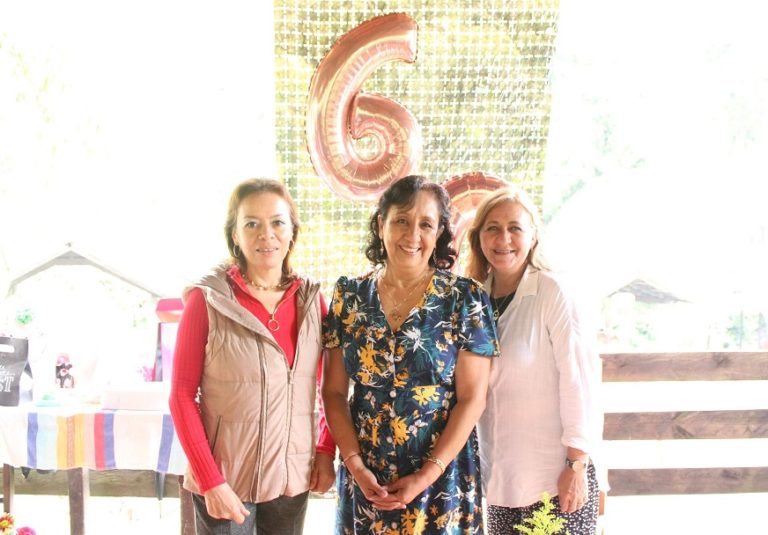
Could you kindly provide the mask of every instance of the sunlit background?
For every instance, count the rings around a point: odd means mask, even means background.
[[[417,61],[383,66],[363,88],[395,98],[415,114],[424,129],[424,158],[419,171],[438,181],[479,169],[526,188],[539,204],[546,224],[543,243],[551,264],[574,281],[595,321],[595,333],[602,352],[768,351],[768,158],[768,32],[763,28],[768,10],[760,0],[692,1],[541,0],[328,2],[238,0],[218,3],[141,1],[0,1],[0,333],[29,337],[36,398],[52,387],[56,357],[68,354],[80,386],[95,395],[109,382],[143,379],[156,358],[159,297],[179,297],[183,288],[226,255],[222,230],[228,193],[242,179],[263,175],[285,181],[298,201],[304,228],[296,259],[301,271],[320,280],[327,293],[336,277],[368,269],[362,253],[369,205],[339,199],[314,174],[306,150],[304,123],[309,83],[317,64],[339,36],[368,18],[393,11],[407,11],[419,24]],[[732,381],[710,386],[695,381],[665,384],[606,383],[607,412],[768,408],[764,385],[757,381]],[[766,439],[684,441],[612,441],[604,458],[606,467],[764,466]],[[659,533],[684,533],[702,510],[746,508],[743,495],[728,503],[721,495],[685,509],[683,497],[655,502],[614,502],[628,522],[617,533],[648,533],[640,515]],[[662,525],[646,512],[668,511]],[[719,525],[731,527],[732,516],[724,513]],[[332,505],[321,522],[330,530]],[[708,514],[703,532],[716,525]]]
[[[225,255],[222,227],[227,195],[236,182],[255,175],[284,179],[299,201],[305,232],[298,254],[299,267],[329,288],[336,276],[367,269],[362,250],[369,205],[340,200],[311,172],[303,129],[306,96],[313,70],[336,39],[361,21],[391,11],[408,11],[420,24],[417,62],[386,65],[364,88],[394,97],[415,114],[424,127],[425,155],[420,171],[440,182],[466,171],[481,170],[525,187],[537,198],[547,223],[544,246],[553,265],[577,281],[595,315],[603,350],[671,351],[768,348],[768,235],[768,212],[763,208],[768,174],[768,68],[761,2],[623,2],[452,2],[326,3],[324,8],[296,0],[275,0],[274,4],[239,1],[215,6],[183,2],[4,2],[0,12],[0,331],[37,337],[34,353],[78,353],[95,363],[104,352],[119,354],[127,370],[153,363],[157,297],[179,296],[183,287]],[[36,269],[72,250],[96,266]]]

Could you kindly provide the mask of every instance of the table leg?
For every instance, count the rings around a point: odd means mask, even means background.
[[[87,468],[74,468],[67,471],[70,514],[70,535],[85,535],[85,504],[90,494],[89,483],[89,473]]]
[[[195,520],[194,507],[191,493],[185,489],[183,487],[184,476],[179,476],[179,486],[181,535],[195,535]]]
[[[12,505],[14,494],[14,467],[10,465],[4,464],[3,467],[3,511],[10,514],[12,511]]]
[[[158,500],[162,500],[164,496],[164,488],[166,476],[165,472],[159,472],[155,471],[155,487],[156,495]]]

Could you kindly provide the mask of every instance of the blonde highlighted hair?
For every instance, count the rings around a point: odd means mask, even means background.
[[[490,211],[506,202],[518,203],[530,216],[535,234],[534,241],[529,252],[526,264],[538,269],[548,271],[549,267],[544,259],[540,246],[540,236],[541,220],[536,206],[524,191],[514,187],[503,187],[488,194],[481,202],[478,207],[473,221],[468,231],[469,253],[466,275],[482,282],[486,280],[491,267],[481,248],[480,241],[480,233]]]

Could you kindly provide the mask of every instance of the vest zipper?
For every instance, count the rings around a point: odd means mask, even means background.
[[[299,341],[302,335],[302,330],[304,322],[309,313],[309,307],[314,305],[314,300],[319,288],[318,286],[314,292],[310,292],[303,301],[303,305],[300,311],[301,315],[297,322],[297,341],[292,368],[288,368],[286,360],[286,366],[288,370],[288,397],[286,421],[286,441],[284,458],[285,468],[285,476],[284,493],[287,488],[289,483],[288,462],[288,446],[290,441],[292,422],[292,413],[294,381],[294,374],[299,365],[300,354],[299,353]],[[313,442],[314,440],[314,431],[313,433]]]
[[[256,454],[256,469],[253,474],[251,487],[253,494],[250,501],[255,504],[258,499],[260,487],[260,481],[257,475],[262,472],[263,462],[262,454],[264,443],[266,438],[263,431],[265,420],[267,416],[266,412],[268,391],[267,378],[267,372],[264,354],[263,344],[260,338],[258,338],[259,353],[258,357],[262,379],[262,385],[260,399],[260,414],[259,423],[257,431],[258,435],[258,442]]]
[[[285,436],[285,445],[284,462],[285,468],[284,475],[285,473],[284,494],[287,489],[289,481],[288,454],[288,446],[290,442],[291,433],[292,415],[293,391],[293,377],[294,371],[298,362],[294,359],[294,368],[288,370],[288,378],[287,407]]]

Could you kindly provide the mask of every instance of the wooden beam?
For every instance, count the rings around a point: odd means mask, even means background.
[[[768,410],[734,410],[728,411],[653,412],[631,413],[609,413],[605,415],[604,440],[653,440],[676,439],[733,439],[768,438]]]
[[[768,380],[768,352],[709,352],[705,353],[629,353],[603,354],[603,382],[640,381],[709,381],[732,380]]]
[[[191,493],[183,488],[184,476],[178,476],[178,482],[180,501],[180,509],[181,535],[195,535],[196,531],[195,524],[195,516],[192,493]]]
[[[145,470],[107,470],[105,471],[89,471],[90,496],[115,496],[158,497],[156,472]],[[67,471],[55,471],[43,474],[32,469],[26,479],[17,469],[14,482],[16,494],[35,495],[66,495],[68,491],[68,484]],[[178,484],[175,477],[167,477],[164,482],[163,497],[178,497]]]
[[[12,507],[15,490],[14,485],[14,467],[3,463],[3,511],[7,513],[12,513]]]
[[[607,473],[610,486],[609,496],[680,494],[705,494],[763,492],[768,492],[768,467],[750,467],[746,468],[690,468],[668,469],[612,469]]]
[[[89,487],[88,474],[89,470],[86,468],[74,468],[67,471],[69,494],[70,526],[70,535],[85,535],[85,516],[86,502],[89,496]]]

